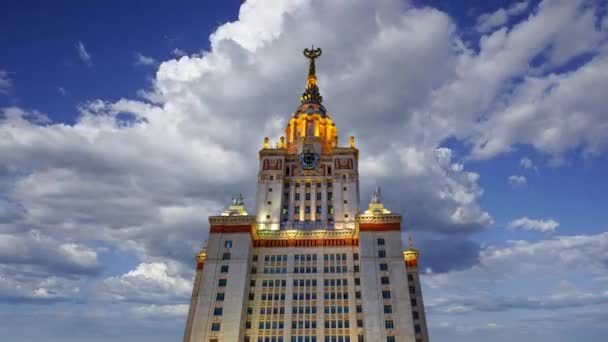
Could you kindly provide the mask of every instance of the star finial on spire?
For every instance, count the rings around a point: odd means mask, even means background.
[[[306,48],[303,52],[304,56],[310,60],[308,77],[307,84],[305,91],[301,98],[301,103],[314,103],[321,104],[322,100],[322,96],[320,95],[318,87],[316,83],[316,73],[315,60],[321,56],[322,52],[321,48],[314,48],[314,45],[312,45],[311,49]]]

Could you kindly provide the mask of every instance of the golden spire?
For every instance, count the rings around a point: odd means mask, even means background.
[[[322,100],[322,96],[320,95],[319,90],[316,84],[316,74],[315,59],[320,57],[322,53],[321,47],[315,49],[313,44],[312,49],[304,49],[303,53],[305,57],[310,60],[308,77],[306,89],[301,98],[301,103],[316,103],[321,104]]]

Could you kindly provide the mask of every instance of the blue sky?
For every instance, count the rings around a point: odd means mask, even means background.
[[[602,100],[608,85],[608,9],[604,1],[562,0],[521,2],[501,1],[335,1],[296,0],[205,3],[190,1],[176,5],[158,1],[120,3],[92,2],[12,2],[0,11],[0,165],[0,319],[0,334],[12,341],[145,341],[169,341],[181,338],[193,274],[193,257],[207,236],[207,217],[221,211],[234,193],[243,192],[251,209],[258,151],[265,135],[277,141],[303,90],[307,66],[300,50],[314,43],[325,51],[317,64],[319,86],[343,143],[352,133],[360,150],[361,194],[368,194],[375,185],[382,185],[385,206],[405,214],[404,225],[422,251],[423,283],[431,338],[435,341],[571,341],[577,339],[602,342],[608,334],[608,228],[606,211],[608,123]]]

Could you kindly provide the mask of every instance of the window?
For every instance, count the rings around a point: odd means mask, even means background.
[[[333,167],[329,166],[327,168],[328,175],[331,175],[332,173],[332,168]],[[330,186],[329,184],[332,184],[328,182],[328,187],[329,186]]]
[[[416,307],[417,306],[417,302],[416,299],[411,299],[411,305],[412,307]]]
[[[249,321],[246,321],[245,326],[246,329],[251,329],[251,321],[247,320]]]
[[[361,293],[360,291],[356,291],[355,294],[355,298],[357,299],[361,299]]]
[[[215,308],[214,311],[214,316],[221,316],[223,312],[223,308],[219,307],[220,308]]]
[[[298,201],[300,200],[300,195],[301,194],[297,193],[295,195],[295,200]]]
[[[300,186],[300,182],[296,182],[295,185],[296,188],[299,188]]]
[[[231,256],[231,253],[223,253],[222,260],[230,260]]]
[[[321,194],[322,193],[318,192],[316,194],[316,200],[320,201],[321,199]]]
[[[379,264],[379,267],[381,271],[387,271],[388,269],[388,267],[386,263],[383,263]]]
[[[216,296],[216,301],[224,301],[224,295],[225,297],[224,293],[217,293]]]
[[[346,175],[342,175],[342,180],[346,180]]]
[[[316,212],[317,214],[321,214],[322,212],[322,207],[320,206],[316,206]]]
[[[357,273],[360,271],[359,266],[360,265],[354,265],[354,272]]]
[[[332,192],[328,192],[327,195],[327,200],[332,200],[333,194]]]
[[[255,296],[254,293],[249,293],[249,300],[254,300]]]
[[[348,218],[348,214],[344,214],[344,218]]]
[[[219,287],[225,287],[227,283],[227,279],[219,279],[218,284]]]
[[[227,248],[232,248],[232,241],[230,240],[228,240],[224,242],[224,247]]]
[[[344,204],[347,204],[349,202],[346,200],[344,200]]]
[[[360,278],[355,278],[354,281],[355,281],[355,285],[358,286],[360,285]]]
[[[414,279],[412,274],[408,274],[407,278],[408,276],[408,281],[413,281]]]
[[[300,207],[298,206],[294,208],[294,212],[295,214],[299,214],[300,212]]]
[[[385,305],[384,308],[384,313],[387,314],[391,314],[392,312],[392,306],[390,305]]]
[[[228,265],[222,265],[221,268],[220,273],[228,273],[229,267]]]
[[[290,168],[288,167],[287,166],[285,174],[288,176],[290,176]]]
[[[308,214],[310,213],[310,206],[305,206],[305,213]]]
[[[409,293],[411,294],[415,294],[416,292],[415,287],[413,286],[409,286]]]
[[[347,186],[343,187],[343,191],[347,191],[347,187],[345,187]]]
[[[266,215],[266,219],[270,219],[270,215]]]
[[[359,260],[359,254],[358,253],[354,253],[353,256],[353,260]]]
[[[256,285],[256,281],[254,280],[250,280],[250,285],[251,287],[255,287]]]
[[[417,311],[413,311],[413,318],[414,320],[418,320],[419,318],[419,313]]]
[[[212,323],[211,330],[212,331],[220,331],[220,323]]]
[[[378,253],[379,258],[385,258],[386,256],[386,251],[382,250],[379,250]]]
[[[311,199],[311,195],[310,193],[306,193],[305,196],[305,200],[308,201]],[[311,183],[306,183],[309,184]]]
[[[383,290],[382,295],[384,299],[389,299],[391,298],[391,294],[390,291],[384,291]]]
[[[387,336],[387,342],[394,342],[396,341],[394,336]]]
[[[378,238],[377,240],[377,244],[380,245],[385,245],[385,241],[384,238]]]
[[[272,201],[267,201],[267,205],[271,205],[272,203]]]
[[[259,261],[258,260],[258,255],[253,255],[252,260],[255,262]]]
[[[357,305],[356,308],[356,312],[358,313],[362,313],[363,311],[362,307],[361,305]]]
[[[306,188],[310,188],[311,187],[311,183],[310,182],[306,182],[306,186],[305,184]]]
[[[393,329],[394,327],[394,322],[392,320],[389,320],[385,321],[385,328],[388,329]]]
[[[386,285],[389,284],[389,278],[385,276],[381,277],[381,283],[382,285]]]
[[[421,329],[420,325],[416,324],[415,327],[415,333],[421,333]]]
[[[357,327],[362,328],[363,326],[363,320],[359,319],[357,321]]]
[[[272,188],[268,188],[268,192],[272,192]]]

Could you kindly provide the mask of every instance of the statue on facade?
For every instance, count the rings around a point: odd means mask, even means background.
[[[243,196],[240,192],[237,196],[232,197],[232,205],[235,206],[240,206],[244,205],[244,201]]]
[[[371,203],[378,204],[376,203],[381,203],[381,191],[379,185],[374,192],[373,190],[372,192],[371,199]]]

